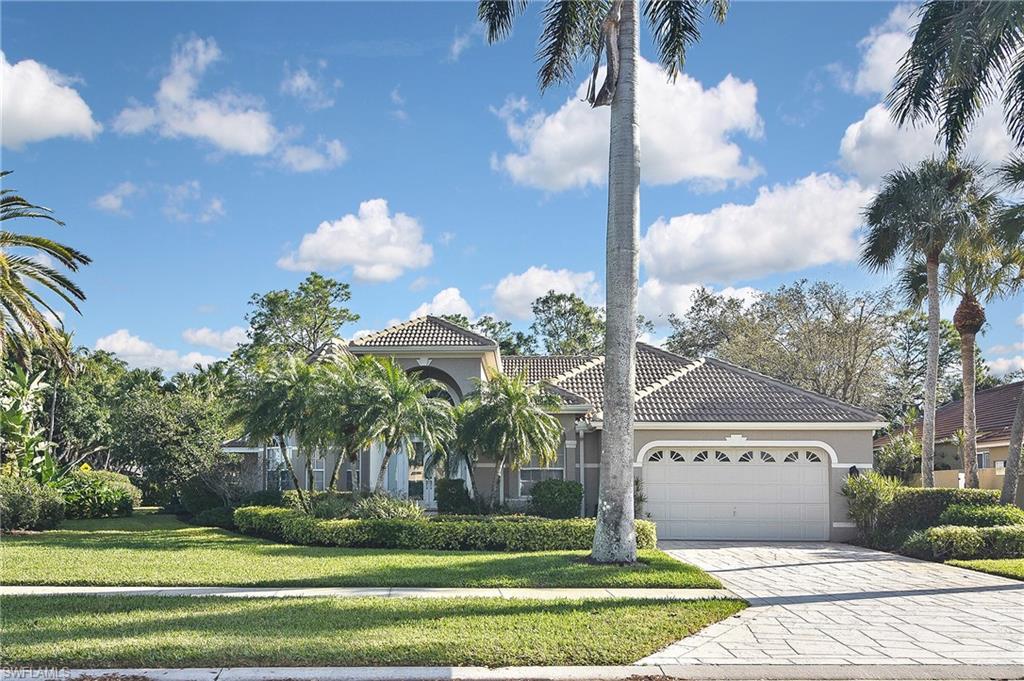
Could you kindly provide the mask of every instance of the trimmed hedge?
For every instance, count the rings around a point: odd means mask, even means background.
[[[0,531],[8,532],[14,530],[44,530],[56,528],[65,517],[65,503],[63,497],[59,491],[51,487],[39,484],[35,479],[10,476],[0,476]]]
[[[528,552],[562,550],[586,550],[591,548],[596,522],[592,519],[551,520],[534,518],[513,521],[500,519],[483,520],[478,518],[470,520],[447,518],[441,521],[430,519],[411,519],[321,520],[293,510],[267,507],[246,507],[235,510],[234,521],[239,532],[291,544],[365,548],[457,551],[507,551]],[[656,548],[655,525],[647,521],[636,521],[638,548]]]
[[[959,526],[984,527],[1015,525],[1024,525],[1024,509],[1009,505],[985,506],[973,506],[958,504],[952,504],[939,517],[938,524],[944,526],[948,525]]]
[[[941,488],[919,488],[901,487],[895,491],[891,502],[879,511],[878,526],[893,532],[918,530],[933,527],[939,524],[941,515],[952,505],[969,506],[993,506],[999,504],[999,490]]]
[[[464,480],[443,478],[436,481],[435,495],[438,514],[470,514],[476,509],[477,505],[470,496]]]
[[[561,519],[579,517],[584,490],[580,482],[553,479],[537,481],[530,490],[531,498],[529,508],[532,514],[548,518]]]
[[[224,507],[218,507],[202,511],[193,517],[192,522],[198,525],[210,527],[218,527],[230,530],[235,529],[232,510]]]
[[[1008,525],[988,527],[940,526],[912,534],[901,547],[901,552],[919,558],[944,560],[951,559],[995,559],[1024,557],[1024,525]]]

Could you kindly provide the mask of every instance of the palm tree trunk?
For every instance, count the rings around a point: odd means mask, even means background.
[[[281,449],[282,457],[291,476],[292,480],[300,505],[305,512],[309,513],[310,509],[296,473],[293,464],[289,455],[284,434],[278,434],[278,441]]]
[[[979,488],[979,483],[976,441],[977,437],[975,399],[975,334],[967,332],[962,332],[961,339],[962,384],[963,390],[963,421],[964,441],[962,455],[962,463],[965,476],[965,484],[967,488]]]
[[[340,474],[340,470],[343,463],[346,458],[344,449],[340,449],[337,454],[336,462],[327,488],[331,490],[337,491],[336,485]]]
[[[490,503],[493,508],[498,508],[500,500],[499,495],[501,483],[503,482],[502,477],[502,473],[505,463],[504,456],[496,461],[495,466],[495,474],[492,482],[490,498]]]
[[[386,472],[387,467],[391,457],[392,448],[386,445],[382,462],[377,475],[375,486],[373,492],[380,493],[384,487]]]
[[[637,89],[638,19],[636,0],[624,0],[621,10],[618,41],[620,64],[617,86],[611,107],[608,210],[606,249],[606,302],[605,361],[602,452],[597,519],[591,559],[601,563],[633,563],[636,559],[633,493],[635,334],[637,301],[640,161]]]
[[[940,308],[938,284],[938,254],[929,254],[926,263],[927,285],[928,344],[927,348],[924,405],[922,432],[922,450],[921,471],[923,487],[934,487],[934,461],[936,397],[938,374],[939,331],[940,321]]]
[[[1006,464],[1004,482],[1000,500],[1001,504],[1012,504],[1016,502],[1020,480],[1020,463],[1022,444],[1024,437],[1024,389],[1018,400],[1014,420],[1011,428],[1008,453]]]

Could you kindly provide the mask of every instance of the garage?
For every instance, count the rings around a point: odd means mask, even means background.
[[[737,448],[715,447],[686,447],[681,445],[651,449],[642,460],[642,479],[647,500],[644,511],[656,524],[659,539],[692,540],[827,540],[829,536],[829,455],[822,450],[811,447],[752,447]]]

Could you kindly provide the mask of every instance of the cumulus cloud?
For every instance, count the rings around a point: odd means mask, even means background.
[[[1024,355],[1017,355],[1012,357],[998,358],[988,361],[990,369],[995,376],[1002,376],[1015,371],[1024,370]]]
[[[141,191],[134,183],[127,181],[120,183],[110,191],[96,198],[93,203],[94,207],[103,211],[115,214],[127,215],[128,211],[125,207],[125,201]]]
[[[527,319],[532,315],[531,306],[534,300],[553,290],[559,293],[575,293],[593,305],[601,291],[594,272],[576,272],[566,269],[551,270],[546,266],[533,266],[523,272],[518,274],[509,274],[500,280],[494,289],[493,298],[496,308],[501,314],[518,319]]]
[[[292,70],[286,62],[284,69],[284,76],[280,85],[280,91],[299,100],[308,110],[315,111],[332,107],[335,102],[331,93],[342,85],[340,80],[335,79],[331,81],[324,73],[327,65],[326,61],[320,59],[315,70],[311,70],[304,67]]]
[[[827,173],[810,175],[791,184],[762,186],[752,204],[725,204],[706,213],[660,218],[649,227],[640,244],[641,260],[651,277],[669,283],[686,283],[698,281],[725,283],[831,263],[851,261],[857,257],[861,209],[870,199],[870,193],[855,181],[842,179]]]
[[[303,271],[323,269],[334,270],[347,266],[352,266],[354,277],[359,280],[377,282],[394,280],[407,270],[425,267],[432,261],[433,251],[431,246],[423,242],[423,229],[416,219],[404,213],[390,213],[387,200],[379,198],[361,202],[357,214],[348,214],[336,220],[321,222],[314,232],[305,234],[296,250],[278,260],[278,266],[285,269]]]
[[[197,352],[181,354],[177,350],[163,349],[130,333],[128,329],[121,329],[100,338],[95,343],[95,349],[115,353],[132,367],[141,368],[159,368],[169,373],[191,370],[195,364],[208,364],[217,361],[217,357]]]
[[[894,7],[884,22],[872,28],[867,36],[859,42],[862,58],[857,72],[849,83],[850,89],[859,94],[877,94],[884,95],[889,92],[900,62],[912,42],[911,32],[915,24],[914,18],[915,6],[911,4],[901,4]]]
[[[643,157],[642,172],[644,181],[650,184],[671,184],[686,181],[713,188],[732,182],[747,182],[761,173],[761,167],[752,159],[746,157],[734,138],[741,135],[749,138],[761,138],[763,123],[757,111],[757,89],[754,83],[727,76],[716,86],[707,88],[690,76],[682,73],[674,83],[668,81],[664,69],[641,58],[639,64],[639,93],[643,123],[640,129],[640,141]],[[530,113],[525,99],[510,99],[495,113],[505,122],[507,135],[517,148],[516,152],[492,157],[492,165],[510,176],[516,183],[551,191],[605,184],[607,180],[609,110],[605,107],[594,109],[583,100],[587,86],[585,82],[554,114]]]
[[[702,285],[698,283],[686,283],[682,284],[668,283],[650,277],[639,287],[638,298],[638,305],[640,313],[660,326],[666,322],[668,315],[674,314],[678,316],[685,315],[691,307],[693,295]],[[725,296],[739,298],[749,305],[761,294],[761,290],[748,286],[742,287],[726,287],[715,292]],[[713,291],[714,287],[706,287]]]
[[[193,345],[212,348],[225,353],[230,353],[239,345],[248,341],[247,329],[240,326],[235,326],[219,331],[207,327],[186,329],[182,334],[182,339]]]
[[[348,151],[339,140],[335,139],[330,140],[320,139],[315,146],[293,145],[288,145],[282,148],[280,159],[282,164],[287,168],[295,172],[306,172],[331,169],[340,166],[348,157]]]
[[[223,201],[220,197],[214,197],[208,198],[204,196],[201,185],[198,180],[189,180],[177,185],[169,185],[165,187],[166,198],[163,208],[164,215],[169,219],[179,222],[190,222],[209,223],[227,214]]]
[[[450,287],[442,290],[435,295],[432,300],[422,304],[410,313],[410,318],[414,318],[429,315],[460,314],[473,319],[474,313],[468,302],[463,298],[459,289],[455,287]]]
[[[7,61],[4,53],[0,50],[0,117],[0,141],[4,147],[20,150],[27,144],[59,137],[72,137],[90,140],[102,131],[102,126],[93,119],[91,109],[72,86],[74,80],[36,61],[28,59],[12,64]]]

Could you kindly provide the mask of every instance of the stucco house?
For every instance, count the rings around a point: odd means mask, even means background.
[[[854,532],[840,488],[851,467],[871,468],[873,434],[884,424],[878,414],[794,387],[717,359],[689,359],[643,343],[637,343],[634,470],[648,500],[642,512],[656,522],[659,538],[668,539],[799,540],[848,539]],[[535,481],[551,478],[579,481],[584,487],[584,514],[596,514],[601,453],[603,356],[502,356],[496,342],[438,317],[424,316],[351,341],[346,348],[352,353],[390,356],[408,370],[440,381],[452,402],[457,404],[474,389],[473,379],[484,379],[489,371],[524,372],[530,381],[542,381],[563,403],[555,415],[565,431],[557,462],[547,468],[537,465],[496,472],[494,464],[482,459],[474,471],[480,489],[488,490],[496,473],[502,475],[502,499],[511,504],[525,504]],[[390,459],[386,482],[387,491],[433,503],[433,480],[423,478],[422,452]],[[254,455],[265,488],[284,488],[291,483],[276,449],[254,448],[243,442],[228,443],[227,449]],[[362,453],[354,464],[342,464],[341,489],[366,489],[374,483],[383,453],[378,445]],[[331,454],[315,460],[311,487],[323,489],[336,461]]]

